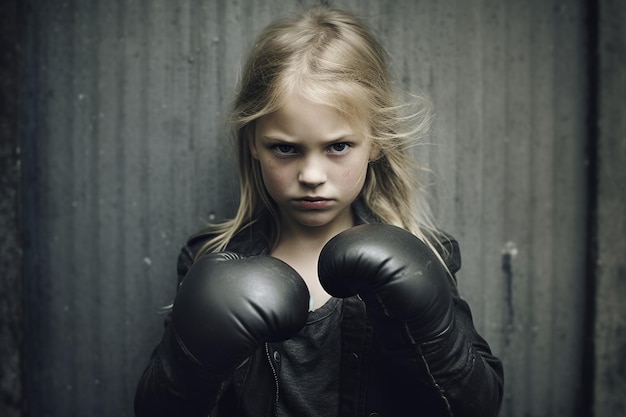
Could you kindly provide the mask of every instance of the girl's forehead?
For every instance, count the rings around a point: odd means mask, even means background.
[[[311,139],[332,141],[343,137],[352,136],[354,132],[351,125],[342,112],[329,105],[313,102],[299,95],[290,95],[277,110],[259,119],[257,125],[257,133],[263,136],[279,139],[297,139],[302,140]]]
[[[345,86],[340,86],[335,83],[322,83],[306,82],[301,84],[296,88],[284,89],[281,93],[279,99],[274,102],[278,105],[271,114],[280,114],[284,117],[292,117],[297,116],[314,121],[327,117],[337,121],[341,119],[342,123],[349,126],[354,134],[367,134],[371,131],[370,118],[367,109],[368,107],[360,95]]]

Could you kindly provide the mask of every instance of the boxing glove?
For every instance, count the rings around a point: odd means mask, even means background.
[[[280,260],[266,256],[243,258],[233,253],[224,252],[202,256],[189,270],[178,290],[172,310],[170,322],[161,341],[154,351],[150,363],[142,375],[136,391],[134,406],[136,417],[206,416],[217,402],[228,382],[233,370],[265,342],[285,340],[293,336],[305,325],[308,314],[309,296],[307,286],[297,272]]]
[[[308,315],[309,293],[306,285],[297,272],[279,259],[267,256],[243,258],[235,253],[223,253],[204,255],[192,266],[179,288],[172,310],[172,325],[179,343],[184,351],[207,371],[217,376],[225,376],[264,343],[289,339],[304,327]]]
[[[441,335],[451,326],[454,314],[451,288],[445,268],[429,247],[415,235],[401,228],[385,224],[364,224],[349,229],[333,237],[324,247],[319,257],[318,270],[321,285],[330,295],[343,298],[358,294],[365,303],[368,314],[372,319],[375,330],[388,349],[403,349],[399,344],[416,344],[434,339]]]

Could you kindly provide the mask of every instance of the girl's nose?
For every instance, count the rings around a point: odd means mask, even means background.
[[[316,187],[326,182],[327,178],[326,173],[321,162],[316,158],[310,157],[304,160],[298,174],[298,181],[307,187],[312,188]]]

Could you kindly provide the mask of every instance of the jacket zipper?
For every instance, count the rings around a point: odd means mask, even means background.
[[[265,349],[267,358],[274,377],[275,385],[275,404],[274,411],[276,416],[277,414],[277,405],[279,398],[279,386],[278,375],[270,353],[269,343],[265,343]]]

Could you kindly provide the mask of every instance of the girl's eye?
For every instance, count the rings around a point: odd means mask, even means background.
[[[350,148],[351,146],[347,143],[335,143],[329,146],[329,151],[332,153],[339,154],[343,154],[347,152]]]
[[[280,155],[292,154],[296,153],[296,149],[294,146],[285,144],[278,144],[273,146],[273,148],[276,153]]]

